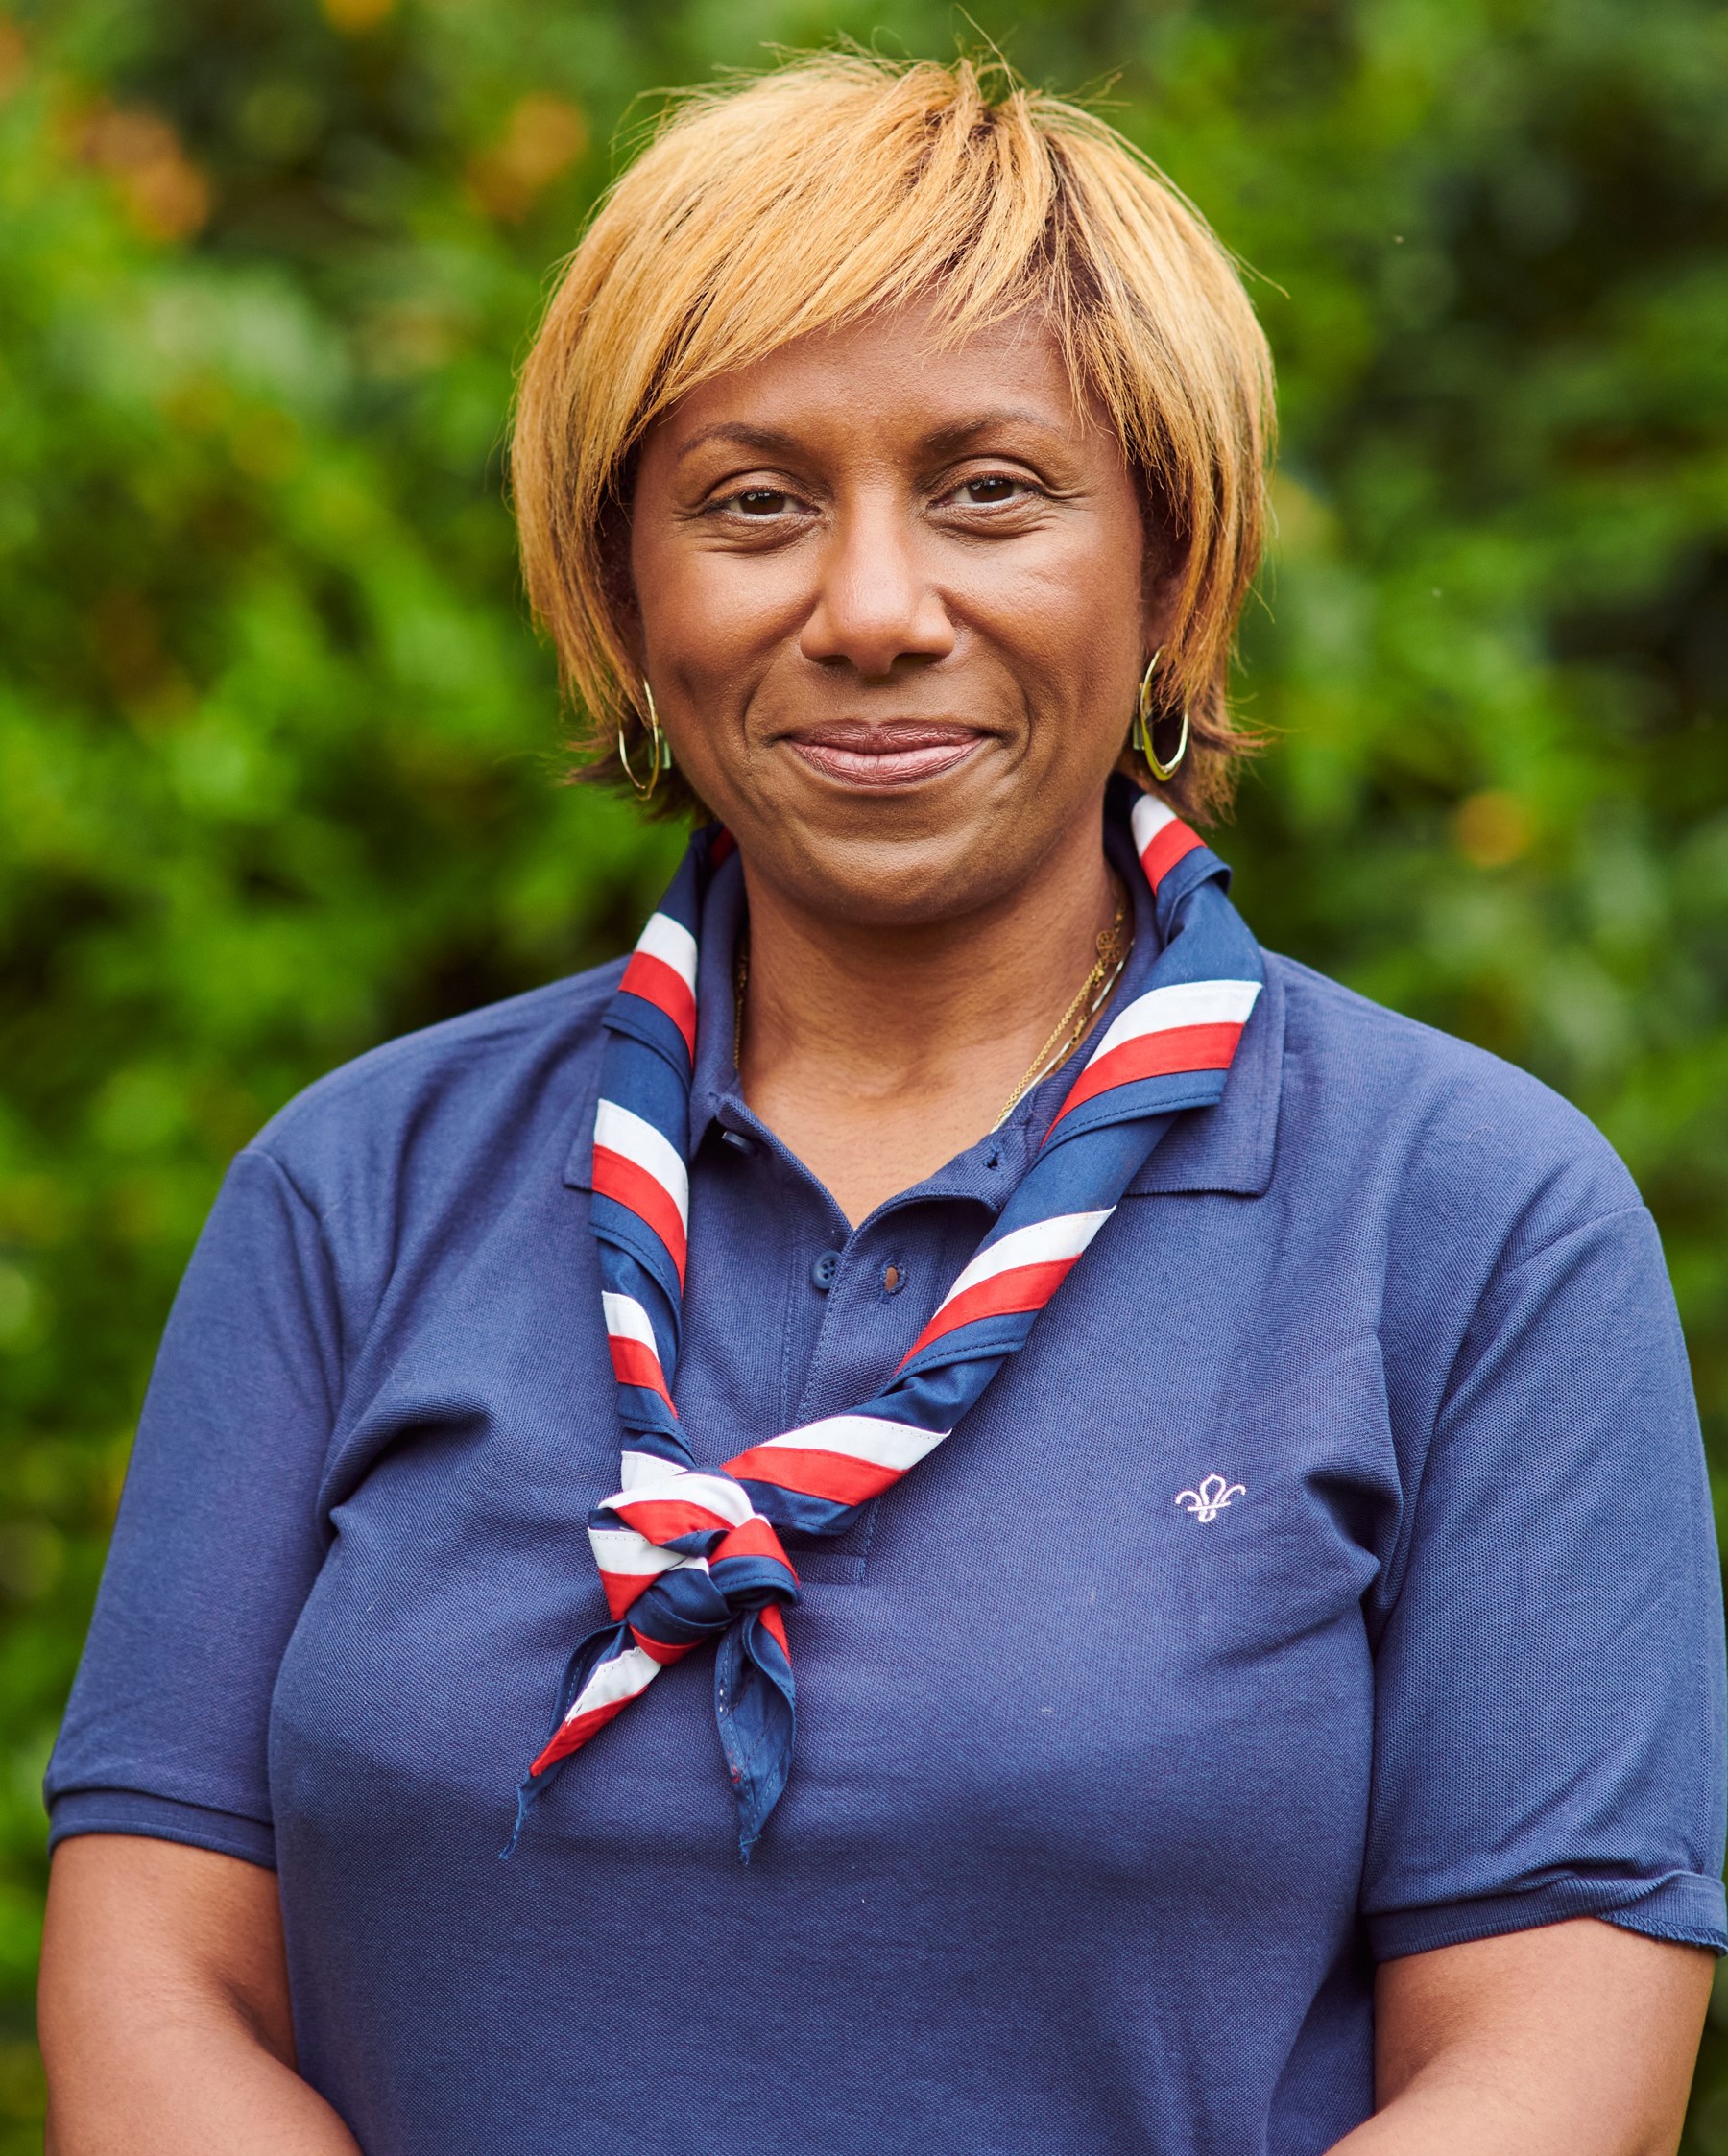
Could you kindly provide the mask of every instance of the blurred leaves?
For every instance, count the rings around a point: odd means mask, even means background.
[[[661,9],[527,0],[67,0],[0,17],[0,2152],[39,2144],[29,2012],[42,1836],[36,1784],[76,1655],[156,1334],[223,1162],[289,1092],[375,1040],[594,961],[626,943],[677,847],[609,802],[560,787],[553,676],[519,601],[500,465],[511,381],[555,262],[665,84],[834,35],[946,54],[967,21],[932,0],[682,0]],[[1095,90],[1242,255],[1280,360],[1284,419],[1275,552],[1243,633],[1242,696],[1277,743],[1225,840],[1245,907],[1266,941],[1538,1070],[1603,1123],[1656,1206],[1677,1280],[1717,1473],[1728,1478],[1728,15],[1709,0],[973,0],[969,17],[1036,79]],[[1728,2156],[1728,2010],[1713,2023],[1688,2147]]]

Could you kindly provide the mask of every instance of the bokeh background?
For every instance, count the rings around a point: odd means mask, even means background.
[[[981,0],[966,14],[910,0],[61,0],[0,15],[0,2156],[40,2145],[30,2000],[43,1863],[37,1781],[78,1651],[157,1329],[225,1161],[289,1093],[380,1039],[597,961],[630,941],[680,842],[600,795],[562,786],[554,676],[519,599],[500,464],[511,381],[556,261],[664,86],[845,34],[896,52],[995,39],[1033,80],[1094,95],[1202,205],[1245,262],[1282,370],[1278,541],[1242,641],[1241,698],[1275,742],[1221,845],[1263,940],[1532,1068],[1583,1106],[1626,1155],[1665,1231],[1718,1474],[1728,1472],[1728,11],[1711,0]],[[1688,2126],[1691,2156],[1728,2152],[1728,1998]]]

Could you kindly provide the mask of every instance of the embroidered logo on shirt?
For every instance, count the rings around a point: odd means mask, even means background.
[[[1246,1494],[1245,1486],[1239,1483],[1228,1483],[1222,1475],[1213,1473],[1206,1476],[1196,1489],[1187,1489],[1178,1494],[1174,1501],[1181,1507],[1190,1513],[1198,1523],[1209,1523],[1236,1497]]]

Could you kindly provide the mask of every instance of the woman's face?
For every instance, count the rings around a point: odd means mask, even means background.
[[[1026,316],[943,348],[922,310],[907,309],[801,341],[695,390],[650,430],[637,465],[630,544],[640,659],[679,767],[738,840],[749,866],[797,904],[828,918],[903,927],[960,917],[1007,895],[1078,847],[1097,850],[1097,799],[1125,741],[1139,678],[1168,600],[1165,586],[1148,572],[1140,493],[1117,441],[1096,413],[1078,408],[1053,337]]]

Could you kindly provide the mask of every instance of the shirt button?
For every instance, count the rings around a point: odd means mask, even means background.
[[[904,1270],[894,1264],[890,1264],[885,1268],[882,1278],[882,1285],[886,1294],[891,1295],[898,1293],[904,1283],[905,1278]]]
[[[830,1250],[821,1254],[812,1264],[810,1276],[813,1286],[820,1292],[827,1293],[830,1288],[840,1267],[841,1255],[838,1251]]]
[[[735,1151],[744,1156],[753,1155],[756,1149],[755,1140],[744,1132],[725,1128],[721,1133],[723,1142]]]

